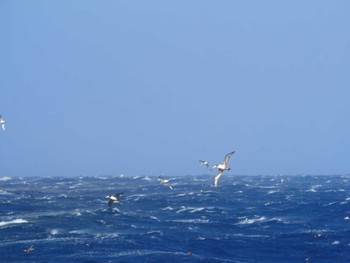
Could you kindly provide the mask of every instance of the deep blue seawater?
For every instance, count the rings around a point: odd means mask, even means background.
[[[156,177],[141,176],[135,177],[19,178],[0,178],[0,262],[308,262],[350,262],[350,176],[231,176],[224,174],[216,190],[213,186],[213,176],[179,176],[172,179],[174,190],[159,184]],[[125,192],[121,197],[121,203],[115,203],[109,209],[105,196],[118,192]],[[27,254],[22,251],[32,245],[35,250]]]

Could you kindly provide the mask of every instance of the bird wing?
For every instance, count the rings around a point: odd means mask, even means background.
[[[5,131],[5,126],[3,122],[1,125],[1,126],[4,131]]]
[[[235,152],[235,151],[228,153],[225,157],[223,162],[221,163],[224,164],[226,165],[230,158]]]
[[[113,200],[111,198],[108,203],[109,207],[111,207],[113,203]]]
[[[117,198],[120,198],[118,197],[124,193],[122,192],[118,192],[120,193],[116,193],[114,196]]]
[[[171,184],[169,183],[167,184],[170,189],[173,190],[173,188]]]
[[[219,169],[215,177],[214,178],[214,186],[217,187],[219,178],[220,178],[223,172],[223,171]]]

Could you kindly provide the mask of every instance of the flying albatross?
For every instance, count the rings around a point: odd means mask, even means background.
[[[171,180],[160,177],[157,177],[161,180],[160,184],[162,184],[167,185],[172,191],[173,189],[173,188],[171,184],[170,185],[170,181]]]
[[[211,172],[212,170],[209,166],[209,162],[207,161],[199,160],[201,166],[206,166]]]
[[[34,250],[34,246],[32,244],[30,247],[24,250],[24,253],[28,253],[27,254]]]
[[[218,181],[220,178],[222,174],[225,170],[229,170],[231,169],[227,164],[230,158],[235,152],[235,151],[228,153],[225,157],[222,163],[221,163],[217,165],[213,166],[213,168],[217,168],[218,170],[218,171],[214,179],[214,186],[217,187],[218,183]]]
[[[108,203],[109,207],[111,207],[114,201],[115,201],[119,202],[119,198],[121,194],[122,196],[123,192],[119,193],[114,194],[116,195],[109,195],[105,197],[110,199]]]
[[[5,131],[5,121],[1,115],[0,116],[0,124],[3,130]]]

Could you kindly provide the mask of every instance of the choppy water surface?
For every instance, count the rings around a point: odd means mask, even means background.
[[[223,176],[217,189],[212,186],[213,176],[179,176],[172,179],[174,190],[159,184],[156,177],[88,177],[66,178],[0,178],[0,262],[73,262],[266,262],[315,262],[350,262],[350,176]],[[109,209],[105,196],[118,192],[125,192],[121,197],[121,203],[116,203]],[[22,251],[33,244],[35,250],[27,254]]]

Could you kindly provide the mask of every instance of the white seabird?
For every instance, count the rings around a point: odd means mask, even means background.
[[[217,165],[213,166],[213,168],[217,168],[218,170],[218,171],[214,179],[214,186],[217,187],[219,178],[220,178],[222,174],[225,170],[229,170],[231,169],[227,164],[230,158],[235,152],[235,151],[228,153],[225,157],[222,163],[221,163]]]
[[[119,198],[121,194],[122,196],[123,192],[119,193],[114,194],[116,195],[109,195],[105,197],[110,199],[108,203],[109,206],[111,207],[114,201],[115,201],[119,202]]]
[[[172,191],[173,189],[173,188],[170,183],[170,180],[168,179],[164,179],[166,178],[159,177],[160,181],[161,180],[160,184],[162,184],[167,185]]]
[[[207,161],[199,160],[201,166],[206,166],[211,172],[212,170],[209,166],[209,162]]]
[[[27,254],[34,250],[34,246],[32,244],[30,247],[24,250],[24,253],[28,253]]]
[[[0,117],[0,124],[3,130],[5,131],[5,121],[2,116],[1,114]]]

